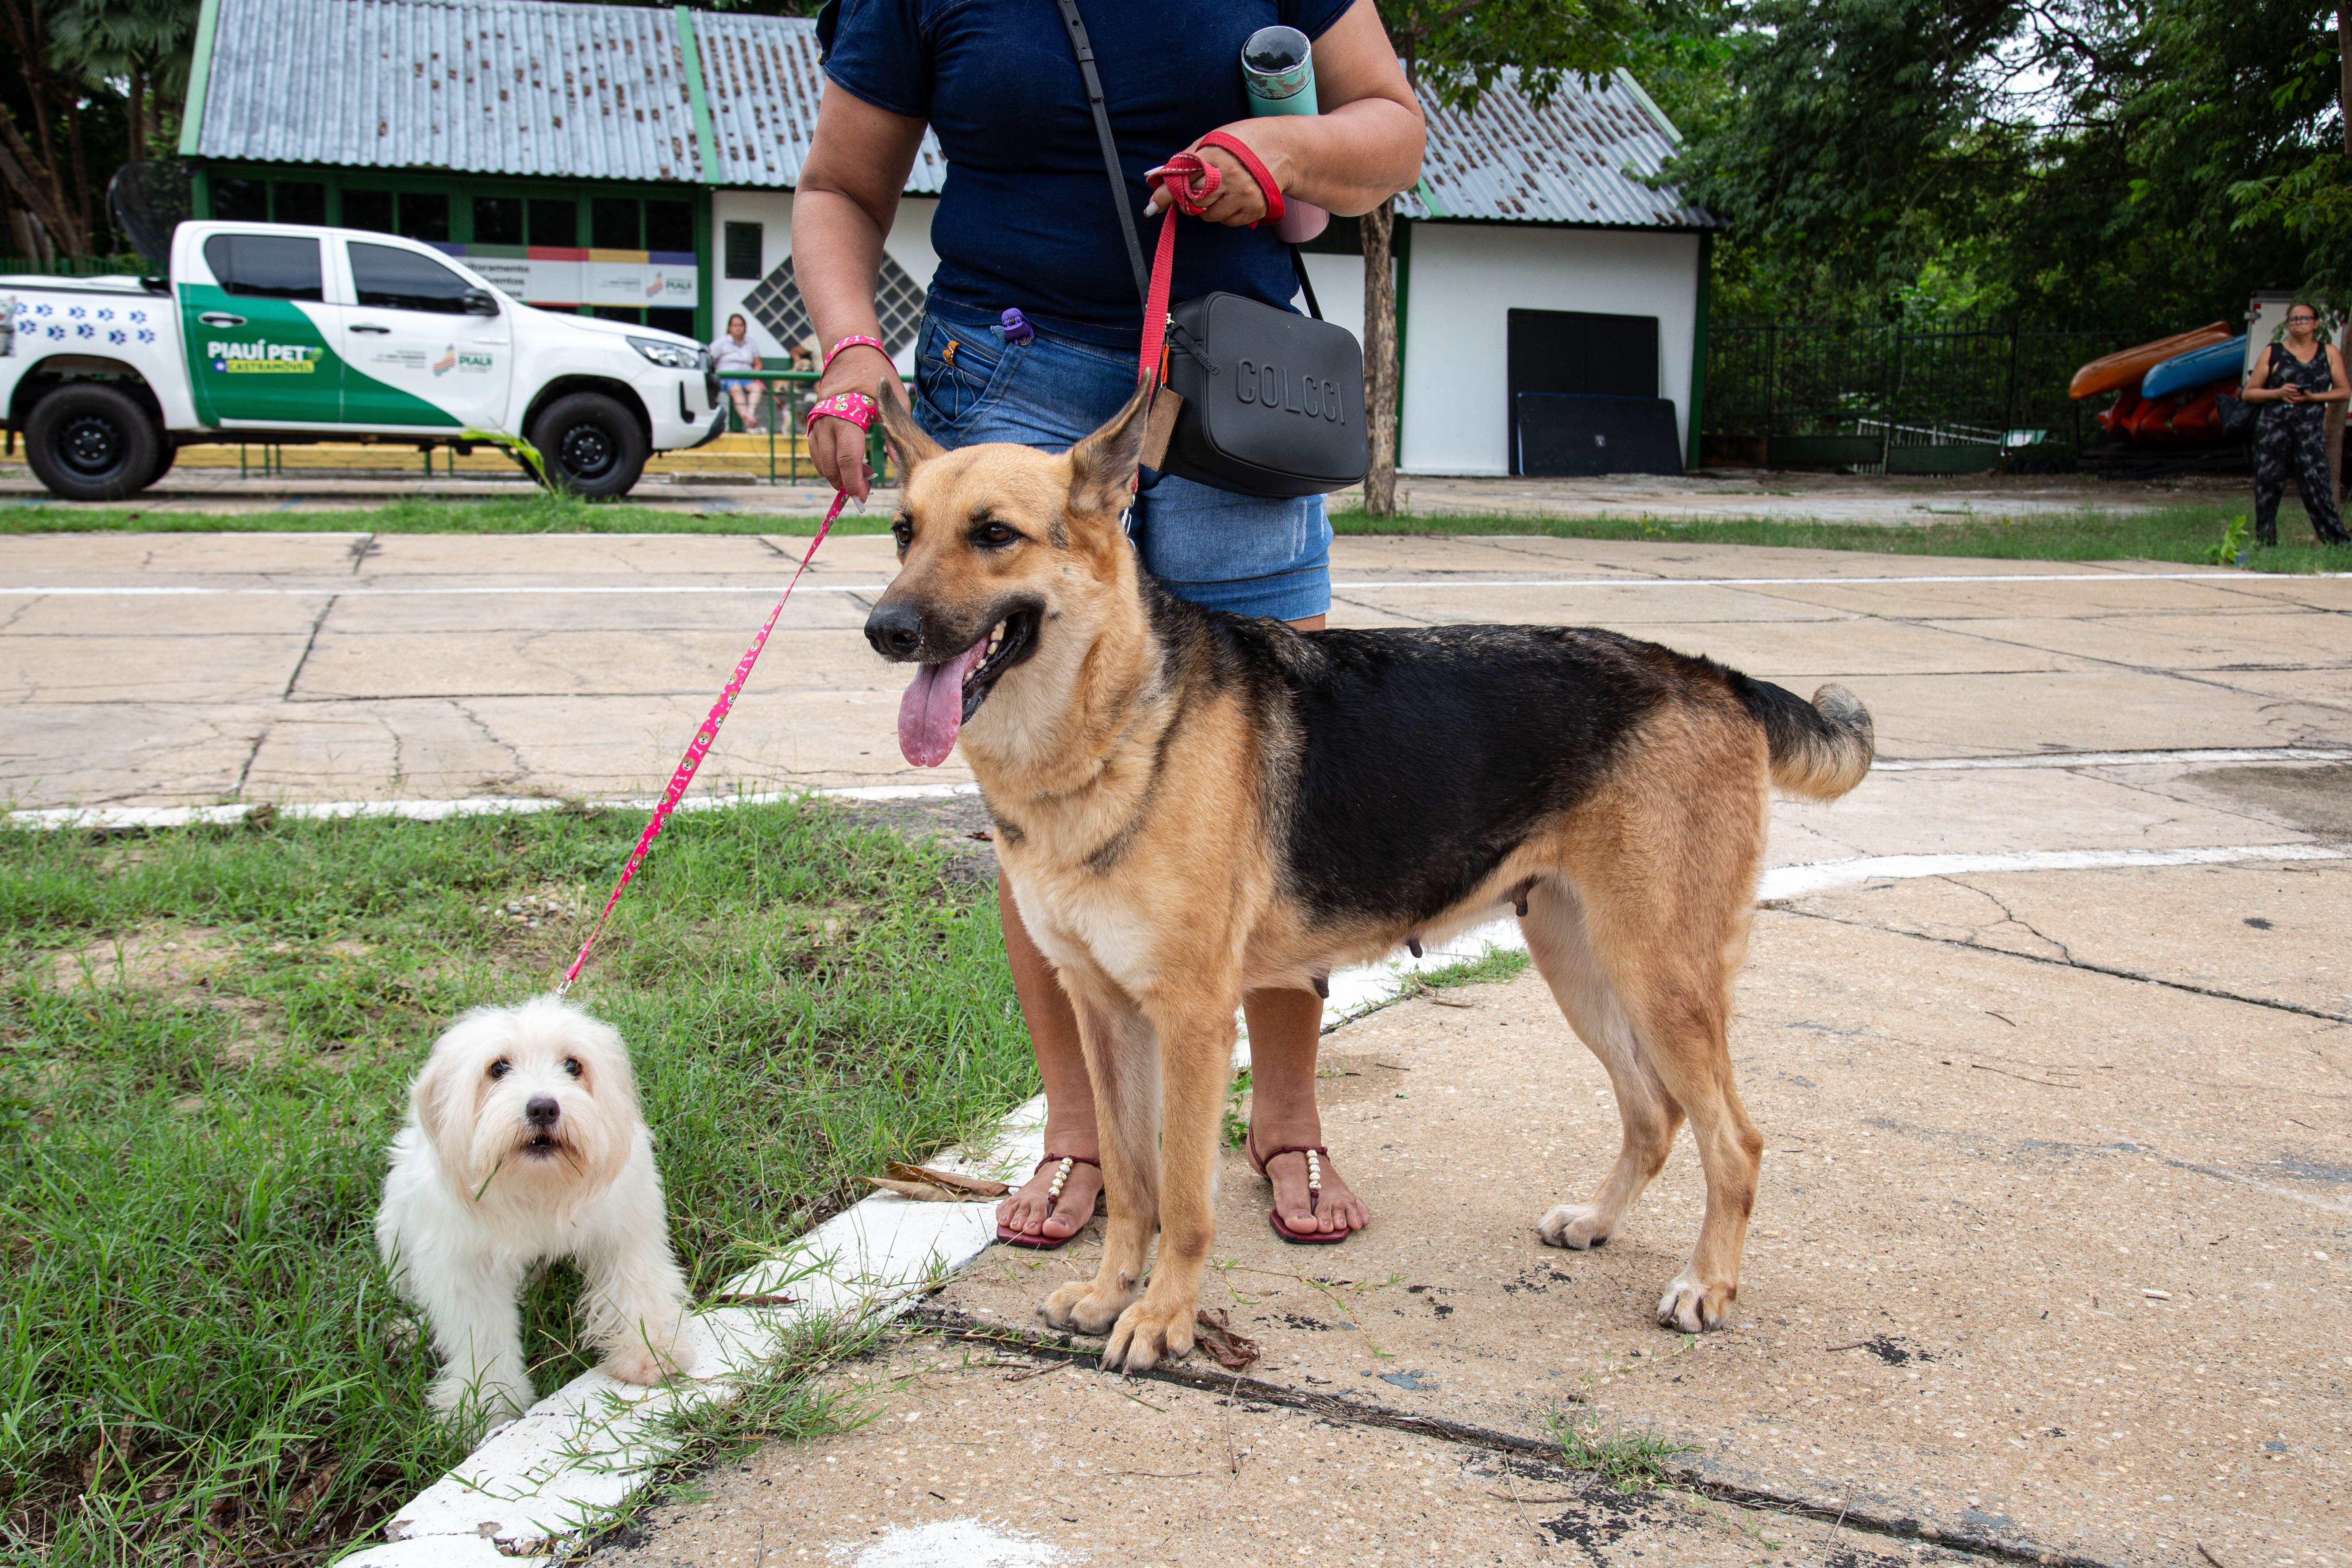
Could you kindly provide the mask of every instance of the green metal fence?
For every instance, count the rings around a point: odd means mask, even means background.
[[[760,370],[726,372],[726,380],[750,380],[763,384],[754,406],[767,443],[767,477],[770,482],[819,478],[816,468],[808,458],[803,434],[819,372]],[[879,480],[887,477],[887,456],[878,422],[868,434],[867,460]],[[736,427],[740,417],[730,390],[721,389],[728,405],[730,431]],[[911,404],[913,379],[901,377]]]
[[[1974,462],[1983,447],[2079,450],[2096,436],[2096,403],[2076,404],[2065,394],[2069,379],[2083,363],[2143,341],[2146,333],[2113,331],[2042,331],[2019,327],[1920,331],[1878,323],[1732,322],[1710,326],[1702,429],[1709,437],[1767,440],[1781,450],[1819,450],[1826,461],[1859,461],[1862,442],[1884,450],[1890,471],[1934,471],[1937,460],[1925,454],[1898,460],[1895,448],[1964,446],[1948,462]]]

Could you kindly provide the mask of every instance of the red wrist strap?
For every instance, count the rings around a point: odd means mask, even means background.
[[[849,392],[831,395],[812,405],[804,423],[805,426],[813,428],[814,422],[821,417],[837,417],[856,425],[860,429],[869,431],[879,412],[877,400],[862,393]]]
[[[828,369],[835,359],[843,352],[854,346],[868,346],[888,357],[889,352],[885,344],[872,335],[854,334],[842,338],[825,353],[821,369]]]
[[[1223,131],[1215,131],[1201,138],[1199,144],[1203,147],[1214,146],[1228,153],[1240,162],[1260,187],[1266,202],[1267,213],[1254,226],[1262,226],[1279,222],[1286,214],[1286,202],[1280,188],[1262,161],[1242,140]]]

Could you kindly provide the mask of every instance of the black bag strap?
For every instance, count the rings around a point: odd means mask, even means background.
[[[1312,282],[1297,245],[1287,246],[1296,276],[1306,299],[1311,316],[1318,321],[1323,320]]]
[[[1056,0],[1068,30],[1097,132],[1140,303],[1150,298],[1150,277],[1135,220],[1129,209],[1125,182],[1090,40],[1075,0]],[[1163,221],[1172,220],[1172,211]]]
[[[1096,126],[1140,302],[1150,299],[1150,275],[1135,220],[1129,208],[1125,182],[1091,44],[1076,0],[1055,0],[1070,36]],[[1314,320],[1324,320],[1298,247],[1287,246],[1295,272]],[[1162,221],[1172,221],[1175,216],[1171,208]]]

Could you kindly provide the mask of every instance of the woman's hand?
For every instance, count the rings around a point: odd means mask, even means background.
[[[1246,144],[1266,168],[1286,197],[1297,196],[1343,217],[1364,214],[1418,179],[1425,133],[1422,114],[1380,18],[1375,0],[1357,0],[1312,46],[1319,114],[1254,117],[1218,128]],[[1223,179],[1203,216],[1221,225],[1244,226],[1262,220],[1269,207],[1265,195],[1237,159],[1217,148],[1203,150],[1198,142],[1185,149],[1217,169]],[[1156,198],[1148,211],[1164,210],[1169,203]]]
[[[869,494],[871,471],[866,461],[867,433],[847,419],[829,416],[815,420],[807,430],[812,460],[827,481],[862,504]],[[841,352],[812,389],[816,401],[841,393],[857,393],[877,400],[883,376],[896,376],[895,365],[878,351],[862,343]]]
[[[1203,146],[1198,139],[1183,151],[1200,159],[1219,173],[1218,186],[1207,207],[1199,216],[1205,221],[1230,226],[1248,227],[1262,222],[1272,208],[1266,194],[1241,160],[1221,146]],[[1277,190],[1286,189],[1293,181],[1286,151],[1261,146],[1266,138],[1263,130],[1272,120],[1252,120],[1219,126],[1218,131],[1247,144],[1275,179]],[[1173,205],[1164,188],[1156,185],[1144,213],[1147,217]],[[1158,179],[1165,165],[1146,171],[1147,182]]]

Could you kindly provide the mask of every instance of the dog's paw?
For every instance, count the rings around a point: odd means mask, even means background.
[[[694,1357],[691,1348],[683,1344],[651,1348],[642,1342],[633,1342],[614,1348],[600,1363],[601,1370],[617,1381],[640,1385],[652,1385],[690,1370]]]
[[[1094,1281],[1066,1283],[1054,1291],[1039,1307],[1040,1315],[1053,1327],[1090,1336],[1107,1332],[1137,1297],[1134,1289],[1098,1290]]]
[[[1147,1371],[1162,1359],[1173,1362],[1189,1353],[1194,1343],[1194,1311],[1187,1307],[1154,1302],[1148,1297],[1125,1309],[1112,1328],[1102,1362],[1104,1368],[1134,1373]]]
[[[1602,1217],[1598,1209],[1589,1205],[1561,1205],[1553,1209],[1538,1223],[1538,1236],[1548,1245],[1580,1250],[1601,1245],[1611,1238],[1614,1226]]]
[[[1737,1292],[1737,1283],[1706,1283],[1687,1269],[1669,1285],[1657,1304],[1657,1320],[1661,1327],[1691,1333],[1717,1330],[1727,1324]]]

